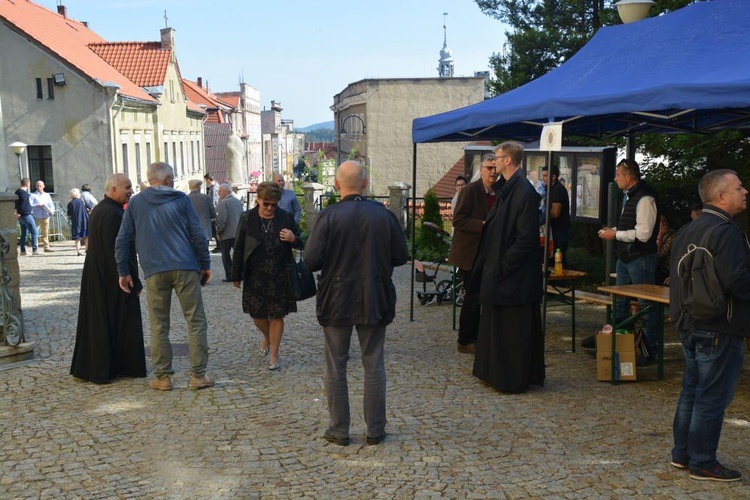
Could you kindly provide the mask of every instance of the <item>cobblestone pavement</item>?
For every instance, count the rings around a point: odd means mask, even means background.
[[[416,305],[414,322],[409,321],[409,266],[395,272],[399,298],[397,320],[388,330],[386,348],[388,381],[388,439],[379,446],[365,446],[361,408],[362,371],[355,346],[350,371],[353,446],[339,447],[321,439],[328,420],[322,381],[322,336],[314,316],[314,299],[299,304],[299,313],[288,316],[279,372],[270,372],[256,354],[260,337],[241,310],[239,290],[223,282],[219,254],[211,254],[216,274],[203,293],[209,317],[210,374],[218,382],[214,388],[198,391],[186,390],[188,361],[182,348],[176,360],[176,391],[164,393],[148,389],[145,379],[122,379],[104,387],[76,380],[68,374],[74,344],[82,257],[76,257],[71,242],[55,243],[55,253],[21,259],[23,309],[28,336],[38,345],[33,360],[0,368],[2,431],[0,442],[0,498],[258,498],[262,497],[371,498],[624,498],[652,496],[678,498],[750,498],[750,391],[748,371],[744,369],[736,397],[727,413],[719,457],[726,465],[740,469],[746,477],[741,483],[700,483],[670,466],[671,422],[678,395],[682,365],[676,338],[668,337],[666,380],[657,382],[655,366],[639,371],[642,381],[616,386],[596,381],[593,355],[583,350],[570,354],[570,320],[565,308],[550,307],[546,385],[519,396],[498,393],[471,376],[472,356],[457,353],[450,305]],[[578,336],[586,336],[604,321],[602,306],[578,305]],[[177,345],[186,343],[184,319],[174,307],[172,339]],[[147,311],[142,297],[145,324]]]

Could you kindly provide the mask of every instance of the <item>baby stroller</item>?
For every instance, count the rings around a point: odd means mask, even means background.
[[[429,274],[423,263],[415,260],[415,281],[422,284],[422,290],[417,292],[417,296],[421,304],[425,305],[436,302],[439,305],[446,301],[450,301],[453,296],[456,306],[460,307],[463,303],[464,291],[463,284],[460,280],[456,279],[455,283],[450,279],[445,279],[437,281],[438,274],[442,265],[446,260],[448,255],[447,251],[440,255],[432,273]],[[432,231],[450,247],[451,239],[450,234],[437,225],[431,222],[425,222],[423,226]],[[435,283],[435,291],[427,291],[427,283]]]

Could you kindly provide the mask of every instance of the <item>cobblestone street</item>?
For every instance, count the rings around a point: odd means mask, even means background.
[[[379,446],[365,446],[362,410],[362,369],[355,346],[349,368],[353,444],[343,448],[322,439],[328,417],[323,386],[323,340],[314,313],[314,299],[299,303],[299,312],[287,317],[279,371],[271,372],[256,354],[261,337],[242,310],[240,290],[225,282],[219,254],[212,254],[214,277],[203,293],[209,320],[209,374],[218,384],[202,391],[188,390],[185,324],[178,303],[173,303],[172,340],[176,345],[174,392],[149,390],[146,379],[120,379],[105,387],[79,381],[68,375],[75,339],[80,278],[84,257],[76,257],[72,242],[54,243],[54,254],[20,257],[22,302],[27,336],[36,346],[34,360],[0,367],[0,414],[3,420],[0,442],[0,498],[298,498],[535,498],[750,498],[750,372],[743,370],[734,401],[727,412],[718,460],[746,476],[738,483],[697,482],[670,465],[671,421],[679,392],[682,365],[681,352],[674,334],[667,335],[665,381],[656,381],[656,366],[639,370],[639,381],[616,386],[597,381],[594,354],[580,349],[570,354],[570,310],[552,305],[548,315],[546,384],[520,396],[498,393],[471,376],[472,356],[457,353],[450,305],[415,305],[415,322],[409,320],[410,267],[397,268],[395,281],[399,295],[397,319],[388,329],[386,348],[388,383],[388,438]],[[577,336],[582,339],[604,323],[605,309],[600,306],[579,304]],[[149,344],[145,294],[141,299],[146,340]]]

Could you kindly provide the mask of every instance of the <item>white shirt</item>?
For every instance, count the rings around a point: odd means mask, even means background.
[[[638,240],[645,243],[651,238],[656,223],[657,209],[654,197],[650,196],[643,196],[638,202],[636,209],[636,224],[634,229],[619,231],[615,227],[615,239],[624,242],[632,242]]]

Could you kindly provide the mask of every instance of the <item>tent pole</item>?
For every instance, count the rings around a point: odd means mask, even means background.
[[[553,153],[550,149],[547,159],[547,171],[548,179],[545,188],[545,213],[544,236],[544,244],[542,254],[543,258],[542,262],[543,280],[542,311],[542,331],[544,337],[546,334],[547,291],[549,269],[547,251],[550,239],[550,211],[551,203],[550,190],[552,182],[552,172],[551,167],[553,163]]]
[[[411,282],[410,305],[410,321],[414,321],[414,300],[415,292],[414,288],[415,276],[416,234],[415,228],[416,224],[416,186],[417,164],[417,144],[413,142],[413,161],[412,184],[411,217],[411,223],[409,228],[411,233]]]

